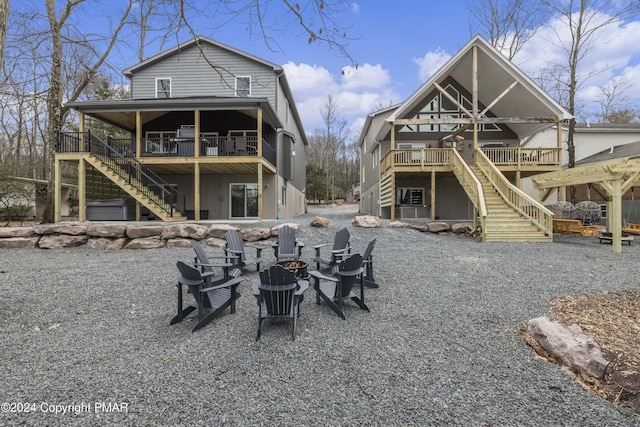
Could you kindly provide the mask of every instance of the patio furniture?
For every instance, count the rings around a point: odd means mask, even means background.
[[[299,260],[302,255],[302,250],[305,244],[295,239],[295,230],[285,224],[278,232],[278,240],[271,245],[274,250],[274,255],[278,261],[295,260]]]
[[[178,291],[178,301],[177,314],[170,322],[171,325],[181,322],[187,315],[197,309],[197,317],[198,321],[191,331],[194,332],[205,326],[224,311],[228,307],[230,307],[230,314],[235,313],[235,302],[239,295],[237,292],[237,287],[244,279],[240,277],[232,278],[231,277],[216,285],[208,286],[206,280],[207,273],[203,273],[197,268],[179,260],[176,265],[180,273],[177,283]],[[187,287],[189,292],[193,297],[195,301],[187,307],[183,307],[182,285]]]
[[[363,310],[370,311],[364,300],[364,288],[363,277],[362,256],[358,254],[354,254],[340,262],[332,277],[324,275],[318,271],[313,271],[309,273],[314,281],[314,288],[316,291],[316,304],[321,304],[321,299],[337,314],[343,319],[347,319],[343,309],[343,301],[350,299],[353,301]],[[358,297],[352,290],[357,281],[359,281],[360,287],[360,296]]]
[[[259,311],[256,341],[260,338],[262,328],[262,324],[265,319],[280,319],[291,320],[292,324],[292,340],[295,340],[297,324],[297,319],[299,316],[299,306],[303,299],[303,294],[308,287],[309,283],[305,280],[297,280],[295,273],[284,268],[280,265],[275,265],[266,270],[260,272],[260,280],[253,285],[253,292],[258,300]]]
[[[229,277],[237,277],[241,275],[241,270],[235,266],[239,257],[240,256],[228,254],[224,256],[209,256],[200,242],[193,240],[191,243],[196,255],[194,259],[194,266],[199,267],[202,273],[210,273],[204,276],[206,278],[208,287],[224,280]],[[220,269],[217,275],[215,273],[214,275],[215,269]],[[218,260],[218,262],[213,262]]]
[[[378,288],[379,286],[376,281],[373,272],[373,260],[372,251],[376,242],[376,239],[372,239],[374,240],[370,241],[363,255],[363,261],[364,275],[363,282],[366,287],[371,288]]]
[[[261,255],[262,247],[254,246],[245,244],[241,233],[236,230],[230,230],[225,233],[226,245],[225,252],[239,257],[236,261],[235,267],[242,269],[252,264],[256,264],[256,270],[260,272],[260,264],[262,261]],[[245,251],[245,248],[250,248],[255,249],[257,255],[253,258],[247,258]]]
[[[350,238],[350,232],[345,228],[336,233],[333,243],[320,244],[312,246],[316,253],[313,260],[317,265],[316,269],[320,271],[320,264],[323,264],[332,267],[338,264],[344,255],[348,255],[350,252],[350,246],[349,242]],[[328,257],[322,256],[321,249],[328,246],[332,246],[330,254]]]

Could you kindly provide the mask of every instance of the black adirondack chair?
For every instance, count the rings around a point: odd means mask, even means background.
[[[262,247],[245,244],[240,232],[236,230],[230,230],[225,233],[226,244],[225,253],[238,256],[236,267],[242,269],[252,264],[256,264],[256,270],[259,271],[262,260],[261,255]],[[255,258],[247,258],[245,251],[245,248],[250,248],[255,249],[256,253]]]
[[[343,319],[347,319],[343,309],[343,301],[350,299],[353,301],[363,310],[370,311],[364,300],[363,268],[362,265],[363,260],[361,255],[354,254],[339,263],[332,277],[324,275],[318,271],[312,271],[309,273],[314,280],[314,288],[316,291],[316,304],[321,304],[321,298],[335,312]],[[353,287],[356,283],[360,283],[360,296],[358,297],[353,291]]]
[[[278,240],[272,244],[274,251],[274,255],[278,261],[293,260],[298,260],[301,258],[304,245],[301,241],[297,240],[295,236],[295,230],[285,224],[278,232]]]
[[[372,251],[376,242],[376,239],[372,239],[374,240],[370,241],[363,255],[363,261],[364,275],[363,282],[366,287],[371,288],[378,288],[379,286],[375,279],[373,272],[373,260]]]
[[[297,280],[295,273],[286,269],[279,265],[275,265],[266,270],[260,272],[260,281],[254,284],[253,289],[254,294],[258,300],[259,312],[256,341],[260,338],[263,320],[268,319],[282,319],[291,320],[292,324],[292,341],[296,338],[297,320],[300,314],[299,307],[303,298],[303,294],[309,286],[308,281],[304,280]]]
[[[177,284],[178,290],[178,305],[177,314],[170,322],[171,325],[181,322],[188,314],[197,309],[197,317],[198,321],[192,330],[193,332],[205,326],[224,311],[228,307],[230,307],[230,314],[235,313],[235,302],[239,295],[237,292],[237,287],[244,279],[240,277],[233,278],[231,277],[219,284],[211,286],[207,286],[206,276],[211,274],[206,273],[202,273],[199,269],[182,261],[177,261],[177,267],[180,273]],[[187,307],[183,307],[182,285],[187,287],[193,296],[195,301]]]
[[[206,280],[208,286],[210,286],[221,283],[230,277],[237,277],[241,275],[241,269],[234,267],[239,256],[228,254],[225,256],[209,256],[203,246],[198,241],[192,240],[192,246],[196,254],[194,258],[194,266],[199,267],[202,273],[209,273],[203,276]],[[216,275],[216,269],[218,270]]]
[[[314,245],[313,248],[316,252],[313,261],[316,262],[316,269],[319,270],[321,264],[331,267],[336,265],[346,256],[350,253],[350,232],[345,228],[336,233],[333,243]],[[321,249],[328,246],[333,246],[328,257],[322,256]]]

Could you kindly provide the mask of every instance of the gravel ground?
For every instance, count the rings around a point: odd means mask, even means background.
[[[550,313],[547,300],[560,295],[640,288],[639,245],[625,246],[619,255],[593,238],[556,235],[554,243],[527,244],[481,243],[473,238],[387,228],[388,220],[378,229],[359,229],[349,225],[354,212],[316,208],[292,221],[301,225],[297,236],[306,243],[304,258],[313,258],[312,244],[331,242],[338,228],[350,227],[353,248],[360,253],[376,237],[375,270],[380,288],[366,291],[370,314],[348,302],[346,322],[323,305],[316,306],[313,289],[307,290],[295,342],[290,341],[288,324],[265,324],[261,341],[254,341],[258,311],[249,286],[257,277],[253,267],[246,271],[236,314],[226,313],[198,332],[191,333],[192,320],[169,326],[176,309],[176,260],[191,260],[192,249],[173,249],[104,251],[85,247],[53,250],[0,250],[0,398],[22,413],[7,412],[3,402],[0,425],[108,425],[351,426],[355,425],[574,426],[640,426],[640,416],[603,400],[576,384],[560,366],[538,359],[517,333],[528,319]],[[331,229],[310,228],[309,219],[319,214],[335,221]],[[272,250],[263,251],[268,266],[274,261]]]

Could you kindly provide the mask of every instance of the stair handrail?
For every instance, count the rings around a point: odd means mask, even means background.
[[[537,201],[511,183],[489,159],[481,149],[475,149],[474,162],[481,170],[499,194],[502,199],[514,209],[529,220],[541,230],[550,235],[552,234],[553,220],[554,214]]]
[[[127,153],[120,150],[116,150],[108,144],[89,131],[83,132],[59,132],[56,150],[60,152],[65,152],[70,149],[74,151],[85,151],[95,155],[113,171],[135,188],[149,198],[152,194],[157,197],[169,207],[169,209],[162,204],[156,205],[171,216],[176,212],[184,214],[185,196],[179,192],[154,172]]]
[[[484,192],[482,185],[467,163],[463,159],[456,149],[451,148],[450,165],[459,182],[462,184],[463,188],[474,205],[478,212],[478,216],[480,217],[483,239],[485,238],[485,220],[487,216],[487,210]]]

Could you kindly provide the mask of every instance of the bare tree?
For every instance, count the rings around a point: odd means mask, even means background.
[[[596,114],[597,119],[604,123],[612,123],[621,124],[634,122],[638,116],[638,112],[629,106],[629,97],[625,94],[631,84],[620,77],[616,77],[608,84],[599,87],[600,91],[598,98],[598,103],[600,107],[600,112]]]
[[[10,0],[0,0],[0,70],[3,65],[4,51],[4,47],[7,29],[7,25],[9,13]]]
[[[636,0],[544,0],[540,3],[556,17],[562,20],[569,31],[569,37],[565,37],[562,32],[556,31],[556,45],[562,49],[566,56],[566,65],[553,63],[551,71],[547,73],[555,83],[553,87],[555,97],[562,102],[574,118],[569,121],[567,140],[568,150],[568,167],[575,167],[575,148],[574,139],[576,123],[575,117],[577,110],[577,95],[579,90],[589,78],[600,70],[579,74],[580,66],[588,56],[595,54],[594,41],[609,26],[638,13],[639,6]],[[571,187],[570,191],[572,204],[576,202],[576,187]]]
[[[479,27],[478,31],[487,35],[490,43],[511,60],[535,33],[537,29],[541,24],[544,16],[538,0],[473,0],[468,8],[474,20],[471,26],[472,32],[475,32],[474,24]]]

